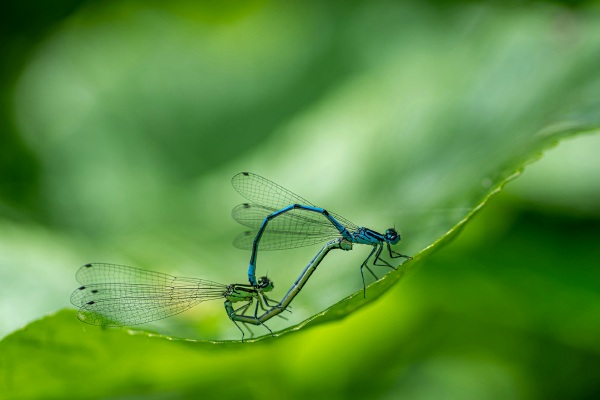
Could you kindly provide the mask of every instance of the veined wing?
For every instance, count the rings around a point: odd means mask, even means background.
[[[294,209],[281,214],[270,220],[267,226],[267,231],[272,230],[278,230],[291,232],[320,233],[326,233],[330,231],[339,232],[331,222],[322,214],[300,209]],[[232,211],[232,218],[241,224],[253,229],[259,229],[263,223],[266,217],[276,211],[259,205],[246,203],[236,206]]]
[[[298,204],[314,206],[311,202],[273,182],[267,179],[255,174],[247,172],[243,172],[235,175],[232,179],[232,184],[235,190],[251,202],[271,209],[278,210],[293,204]]]
[[[113,283],[140,283],[152,285],[170,285],[182,280],[186,280],[197,281],[192,278],[180,278],[170,275],[158,272],[145,270],[127,266],[105,263],[90,263],[82,266],[76,273],[76,280],[80,283],[84,284]]]
[[[301,247],[307,246],[333,239],[341,237],[341,235],[337,232],[326,235],[315,235],[293,232],[269,231],[268,235],[262,236],[258,248],[260,250],[278,250]],[[244,250],[248,250],[252,249],[254,239],[258,231],[246,231],[241,233],[235,237],[233,244],[237,247]]]
[[[270,220],[266,230],[277,230],[289,232],[322,233],[339,232],[331,222],[322,214],[307,210],[299,209],[295,209],[286,212]],[[237,206],[232,210],[232,216],[237,222],[250,228],[258,230],[261,226],[267,216],[278,210],[258,205],[245,203]],[[359,228],[356,225],[344,218],[334,213],[328,213],[333,217],[350,231],[353,232]]]
[[[94,263],[85,265],[77,272],[77,280],[84,285],[74,291],[71,297],[71,302],[79,308],[78,318],[84,322],[95,325],[111,326],[136,325],[168,317],[182,312],[194,306],[203,301],[223,298],[227,285],[206,280],[190,278],[180,278],[165,274],[112,264]]]

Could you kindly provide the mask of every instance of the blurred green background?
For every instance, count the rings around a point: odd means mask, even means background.
[[[61,2],[16,2],[4,5],[0,30],[0,338],[0,398],[67,398],[98,397],[180,398],[244,396],[250,398],[459,398],[494,399],[597,398],[600,394],[600,252],[596,249],[600,233],[600,135],[593,135],[600,125],[600,13],[594,2],[337,2],[107,2],[66,0]],[[358,304],[330,317],[344,319],[253,343],[210,343],[205,340],[239,339],[239,332],[227,318],[220,301],[203,304],[179,316],[145,326],[135,336],[125,329],[104,330],[81,324],[68,309],[77,267],[89,261],[109,262],[229,283],[245,283],[249,255],[230,244],[241,228],[229,216],[231,208],[244,200],[230,187],[229,179],[240,170],[256,172],[351,220],[380,231],[395,225],[403,235],[398,251],[419,256],[347,304]],[[298,324],[362,288],[358,267],[370,249],[358,246],[351,253],[332,252],[295,301],[289,320],[268,321],[274,332]],[[275,298],[281,297],[319,247],[259,254],[258,272],[275,280]],[[560,138],[564,139],[471,219],[475,209],[525,165]],[[466,226],[449,246],[439,238]],[[144,330],[194,341],[181,341],[149,336]]]

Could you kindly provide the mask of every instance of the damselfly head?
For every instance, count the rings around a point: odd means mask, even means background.
[[[274,289],[274,284],[268,277],[264,276],[258,279],[257,284],[258,282],[258,286],[263,292],[267,292],[270,291]]]
[[[389,228],[391,229],[386,230],[385,237],[387,242],[393,245],[397,244],[400,240],[400,234],[393,228]]]

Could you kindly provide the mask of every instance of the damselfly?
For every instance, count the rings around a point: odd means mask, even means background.
[[[264,306],[271,307],[269,298],[264,294],[274,288],[273,282],[266,277],[260,277],[257,285],[239,284],[223,284],[202,279],[177,277],[159,272],[149,271],[126,266],[103,263],[89,263],[81,267],[76,274],[77,281],[82,285],[71,294],[71,303],[79,307],[78,318],[87,324],[106,326],[124,326],[141,324],[173,316],[189,309],[204,301],[210,300],[225,299],[225,308],[229,317],[242,333],[242,342],[244,338],[244,332],[236,321],[258,325],[262,325],[272,333],[262,320],[257,320],[258,306],[267,311]],[[244,315],[256,299],[254,317]],[[234,310],[233,303],[246,302],[242,306]]]
[[[400,235],[394,228],[390,228],[383,234],[355,224],[339,215],[316,206],[304,198],[261,176],[246,171],[232,177],[232,185],[239,193],[251,202],[242,204],[233,209],[232,216],[238,222],[252,229],[237,236],[233,243],[236,247],[252,250],[248,272],[249,281],[255,287],[258,283],[256,279],[256,261],[259,244],[261,250],[274,250],[306,246],[337,237],[340,237],[352,243],[372,245],[373,249],[360,267],[364,293],[366,289],[363,271],[365,267],[377,280],[377,277],[367,264],[369,260],[374,254],[373,265],[384,266],[394,269],[396,268],[380,257],[385,243],[391,258],[412,258],[390,249],[400,241]],[[262,235],[269,226],[268,235]]]
[[[274,284],[266,277],[261,277],[258,281],[258,287],[245,284],[226,285],[202,279],[176,277],[171,275],[124,266],[104,263],[93,263],[82,266],[76,274],[77,281],[83,284],[71,294],[71,303],[80,308],[77,318],[88,324],[104,326],[121,326],[141,324],[169,317],[182,312],[204,301],[225,298],[225,307],[227,314],[242,333],[242,341],[244,341],[244,332],[237,323],[263,325],[273,336],[273,332],[263,323],[286,310],[331,249],[351,250],[353,244],[343,239],[336,239],[327,243],[308,264],[280,302],[272,306],[268,302],[273,301],[264,294],[274,289]],[[253,316],[244,315],[255,299],[256,305]],[[234,302],[247,302],[242,306],[234,310]],[[257,316],[259,305],[264,312],[261,316]],[[271,308],[265,310],[264,305]]]

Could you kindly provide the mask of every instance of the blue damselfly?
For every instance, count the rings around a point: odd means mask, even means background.
[[[256,262],[259,245],[261,250],[275,250],[305,246],[340,237],[352,243],[372,245],[373,249],[360,268],[364,291],[366,292],[363,270],[365,267],[377,280],[377,277],[367,264],[369,260],[374,254],[373,265],[384,266],[395,269],[392,265],[380,257],[385,243],[391,258],[412,258],[390,249],[400,241],[400,234],[393,228],[386,229],[385,235],[358,225],[337,214],[316,206],[304,198],[261,176],[246,171],[232,177],[232,185],[239,193],[251,202],[236,206],[232,212],[232,216],[236,221],[252,229],[237,236],[233,243],[236,247],[252,250],[248,272],[248,277],[251,284],[256,286]],[[263,236],[268,227],[267,235]]]

